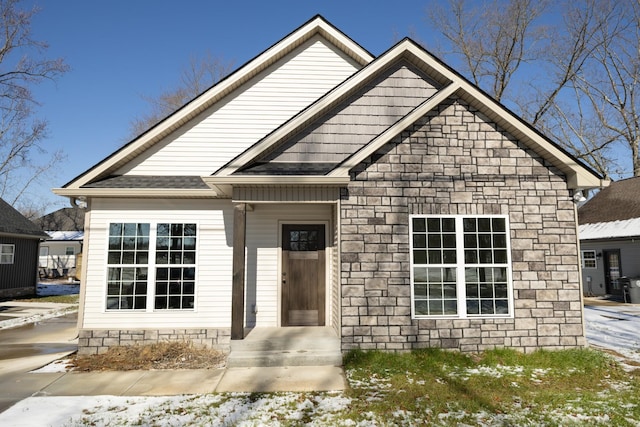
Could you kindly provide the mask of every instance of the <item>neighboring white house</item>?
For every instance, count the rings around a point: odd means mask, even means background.
[[[40,244],[39,257],[39,273],[41,278],[80,278],[80,271],[76,271],[77,263],[81,257],[83,244],[85,209],[77,207],[69,207],[56,210],[32,221],[50,237]]]
[[[119,344],[181,338],[223,348],[243,339],[250,328],[323,327],[338,337],[342,351],[356,348],[394,350],[434,347],[473,351],[496,347],[512,347],[527,351],[585,346],[574,192],[607,185],[604,179],[408,38],[376,58],[318,15],[167,118],[54,192],[87,203],[79,322],[79,352],[94,353]],[[295,339],[304,340],[304,328]]]
[[[39,263],[40,275],[51,278],[64,277],[68,277],[73,278],[77,276],[76,269],[76,264],[77,256],[82,253],[82,247],[84,231],[47,231],[48,238],[40,244],[39,255]]]

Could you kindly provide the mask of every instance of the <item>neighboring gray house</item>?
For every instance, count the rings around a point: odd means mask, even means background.
[[[293,330],[292,340],[304,340],[307,329],[321,327],[336,337],[342,352],[353,348],[392,350],[437,347],[471,351],[507,346],[526,351],[585,346],[574,193],[604,186],[608,182],[408,38],[376,58],[322,18],[317,16],[133,141],[54,192],[87,203],[79,328],[81,353],[94,353],[114,344],[184,338],[227,349],[257,329]]]
[[[0,198],[0,298],[35,294],[36,290],[38,274],[38,248],[40,241],[45,239],[47,235],[10,205]]]
[[[581,248],[582,278],[585,295],[590,296],[610,295],[619,298],[623,298],[623,286],[619,279],[623,277],[640,277],[640,176],[611,183],[578,209]]]

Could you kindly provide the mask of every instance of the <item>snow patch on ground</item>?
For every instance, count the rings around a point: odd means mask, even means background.
[[[586,337],[589,344],[595,347],[612,350],[624,356],[625,360],[619,360],[625,365],[630,361],[640,364],[640,306],[627,304],[625,305],[589,306],[585,307],[585,321]]]
[[[133,425],[174,426],[181,425],[254,426],[306,425],[315,426],[405,425],[420,424],[413,413],[400,409],[389,414],[386,420],[377,419],[375,414],[360,414],[365,421],[357,422],[342,418],[341,414],[349,407],[351,400],[342,393],[282,393],[254,395],[245,393],[213,394],[166,397],[124,397],[108,396],[76,397],[31,397],[20,402],[0,415],[0,426],[64,425],[92,425],[96,426]],[[618,305],[614,306],[589,306],[584,308],[588,342],[593,346],[613,350],[623,355],[627,360],[640,363],[640,306]],[[452,407],[450,412],[435,415],[443,423],[460,422],[472,419],[478,425],[532,425],[527,417],[527,408],[518,408],[517,398],[514,402],[514,414],[491,414],[484,412],[470,414]],[[568,402],[563,406],[551,409],[549,414],[562,424],[609,424],[605,409],[598,413],[588,413],[576,402]],[[347,372],[352,386],[364,389],[369,400],[385,399],[385,394],[393,390],[387,378],[375,375],[363,381],[357,381]],[[465,378],[474,375],[526,375],[543,379],[546,371],[525,372],[519,367],[498,366],[491,368],[475,368],[454,374]],[[625,384],[612,384],[612,389],[624,389]],[[431,414],[430,408],[425,407],[424,414]]]
[[[55,361],[35,370],[29,372],[31,373],[62,373],[70,371],[70,368],[73,367],[71,359],[61,359],[56,361]]]

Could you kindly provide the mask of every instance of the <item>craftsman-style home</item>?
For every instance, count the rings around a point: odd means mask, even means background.
[[[584,336],[574,192],[606,185],[605,180],[414,42],[406,38],[376,58],[321,17],[315,17],[154,127],[54,192],[87,203],[79,322],[81,353],[98,352],[111,345],[169,339],[186,339],[226,349],[262,328],[295,328],[298,333],[321,327],[337,337],[341,351],[355,348],[397,350],[434,346],[472,352],[495,347],[512,347],[526,351],[584,346]]]

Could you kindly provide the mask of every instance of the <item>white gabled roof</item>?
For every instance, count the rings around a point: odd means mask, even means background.
[[[313,37],[318,34],[336,46],[356,62],[363,66],[372,61],[374,57],[367,51],[320,16],[318,15],[225,78],[167,118],[114,153],[110,156],[72,180],[61,188],[54,189],[54,193],[67,196],[74,196],[80,194],[76,190],[86,184],[108,175],[136,157],[188,122],[276,62]]]
[[[640,236],[640,218],[631,218],[633,219],[586,224],[579,225],[579,236],[580,240],[610,239],[636,237]]]
[[[233,183],[234,177],[239,182],[245,178],[234,173],[280,142],[299,131],[341,103],[357,90],[396,61],[404,59],[421,69],[431,78],[441,83],[442,87],[432,96],[349,158],[327,175],[336,178],[349,176],[349,170],[358,164],[401,132],[418,119],[453,95],[459,96],[499,125],[534,151],[566,174],[569,188],[574,189],[599,188],[608,185],[607,181],[543,135],[459,74],[433,56],[410,39],[404,39],[309,107],[231,161],[212,176],[204,179],[210,185],[215,185],[219,181],[227,185]],[[276,177],[262,176],[264,184]],[[319,183],[323,177],[317,176]]]

